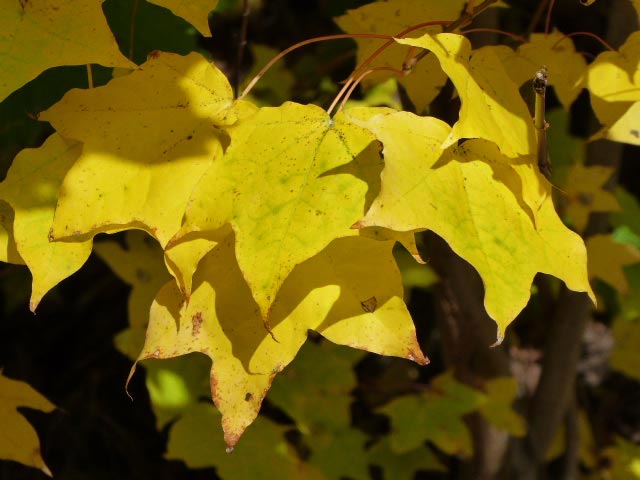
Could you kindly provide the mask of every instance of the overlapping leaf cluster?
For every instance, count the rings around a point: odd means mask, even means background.
[[[264,108],[235,97],[224,74],[202,55],[155,52],[135,69],[106,33],[87,58],[72,48],[58,48],[77,56],[39,62],[41,71],[53,65],[95,63],[132,69],[101,87],[70,90],[63,99],[38,116],[57,131],[39,148],[21,151],[0,188],[3,202],[2,261],[27,264],[33,276],[32,310],[48,290],[80,268],[90,254],[95,234],[143,229],[162,250],[166,269],[150,275],[134,262],[112,259],[120,253],[105,244],[97,249],[131,285],[144,284],[146,300],[130,307],[132,332],[120,342],[141,360],[168,358],[201,351],[212,359],[210,390],[220,414],[226,444],[232,448],[256,416],[275,376],[293,360],[311,329],[339,344],[427,364],[403,299],[402,282],[391,250],[398,241],[417,257],[413,233],[432,229],[477,270],[485,285],[485,309],[496,322],[500,342],[508,325],[528,303],[533,278],[539,271],[556,276],[572,290],[592,293],[588,282],[586,248],[581,238],[562,223],[554,207],[550,184],[537,170],[535,128],[519,89],[543,62],[563,73],[550,76],[561,100],[568,107],[583,87],[590,89],[607,138],[634,143],[630,122],[638,120],[638,100],[633,92],[640,91],[636,35],[617,53],[604,53],[589,68],[562,34],[537,35],[516,51],[502,47],[473,48],[464,35],[433,30],[398,40],[377,62],[402,61],[408,47],[431,51],[405,86],[421,112],[449,77],[461,100],[459,119],[451,126],[436,118],[385,108],[362,107],[346,109],[331,117],[319,106],[291,103]],[[427,2],[392,1],[372,3],[337,20],[344,29],[403,30],[419,19],[454,19],[464,2],[449,2],[446,11],[434,10]],[[26,2],[13,5],[0,19],[6,32],[18,32],[20,22],[65,21],[50,4]],[[0,63],[26,56],[15,49],[22,41],[11,33],[0,44]],[[438,437],[437,424],[431,439],[447,451],[466,451],[469,446]],[[461,393],[463,406],[453,416],[481,407],[482,399]],[[615,202],[604,194],[589,204],[592,209],[615,209]],[[399,8],[410,16],[396,26],[388,22],[390,9]],[[5,73],[0,82],[5,97],[19,85]],[[364,59],[374,47],[362,39],[358,57]],[[102,14],[93,11],[81,24],[98,22]],[[19,81],[20,85],[38,73],[31,69]],[[593,81],[605,75],[615,77],[617,82]],[[389,416],[405,409],[389,404]],[[145,241],[129,235],[130,247]],[[578,213],[572,219],[579,230],[582,222]],[[418,438],[404,452],[425,440]]]

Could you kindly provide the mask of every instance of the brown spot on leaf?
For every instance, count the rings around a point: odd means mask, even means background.
[[[253,399],[253,395],[249,392],[247,392],[245,396],[245,401],[251,401]]]
[[[640,131],[636,130],[637,129],[632,129],[631,131],[630,129],[630,134],[636,138],[640,138]]]
[[[198,335],[199,335],[200,330],[203,322],[202,312],[198,312],[192,316],[192,334],[194,337]]]
[[[368,299],[361,302],[362,309],[366,312],[368,313],[372,313],[376,310],[377,306],[377,300],[375,296],[373,296]]]

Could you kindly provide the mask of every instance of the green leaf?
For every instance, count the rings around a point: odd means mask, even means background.
[[[414,480],[416,471],[428,471],[447,472],[446,468],[438,459],[431,449],[427,447],[420,447],[409,451],[405,453],[397,453],[392,450],[387,438],[375,444],[369,451],[370,463],[382,467],[385,480]]]
[[[364,356],[362,352],[342,347],[338,347],[325,342],[320,345],[311,342],[307,342],[295,359],[274,382],[269,392],[269,400],[284,410],[296,423],[299,430],[305,434],[312,435],[317,431],[349,428],[351,421],[349,407],[352,401],[350,393],[358,385],[352,366]]]
[[[404,454],[423,445],[428,440],[448,454],[469,456],[472,452],[471,434],[462,420],[463,416],[477,409],[487,400],[482,393],[456,381],[450,371],[435,378],[430,384],[430,390],[422,394],[408,395],[398,398],[378,410],[391,417],[392,429],[390,440],[391,449],[398,454]]]
[[[623,318],[617,318],[613,325],[613,334],[615,341],[615,347],[611,353],[610,364],[612,368],[623,373],[629,377],[634,379],[640,382],[640,357],[638,353],[637,347],[640,341],[640,320],[636,319],[630,320]]]
[[[218,474],[226,480],[244,480],[254,478],[276,478],[286,480],[320,480],[324,477],[311,467],[299,460],[284,438],[285,428],[280,426],[265,418],[259,417],[250,431],[246,433],[245,441],[230,455],[225,453],[226,447],[220,434],[220,415],[212,405],[198,403],[188,407],[170,431],[167,454],[168,459],[182,460],[191,468],[215,467]]]
[[[507,432],[516,437],[523,437],[526,433],[526,423],[524,418],[513,410],[512,405],[516,398],[518,389],[517,381],[511,377],[493,378],[484,384],[484,389],[487,396],[487,401],[480,406],[479,411],[494,427]]]

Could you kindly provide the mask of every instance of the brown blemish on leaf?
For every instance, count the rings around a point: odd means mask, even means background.
[[[369,313],[374,313],[377,307],[377,300],[375,296],[373,296],[368,299],[361,302],[362,309],[366,312]]]
[[[251,401],[253,399],[253,395],[249,392],[247,392],[245,396],[245,401]]]
[[[200,331],[203,320],[202,313],[200,312],[196,312],[192,317],[192,336],[198,336]]]

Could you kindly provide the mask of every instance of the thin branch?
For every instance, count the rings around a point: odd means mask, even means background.
[[[532,33],[536,26],[539,22],[544,12],[548,5],[549,0],[541,0],[534,14],[531,19],[526,31],[528,35]]]
[[[590,32],[582,31],[578,31],[565,35],[553,44],[552,48],[554,48],[565,39],[570,38],[576,36],[588,36],[597,40],[606,48],[611,51],[616,51],[616,49],[607,42],[601,37],[596,34]]]
[[[94,88],[94,84],[92,70],[91,64],[87,64],[86,66],[87,68],[88,82],[88,86],[90,89]]]
[[[522,43],[526,43],[530,42],[524,37],[507,31],[499,30],[501,29],[486,28],[477,28],[466,30],[460,32],[461,34],[465,34],[477,32],[489,32],[496,33],[508,36]]]
[[[548,8],[547,13],[545,24],[545,34],[548,34],[550,29],[551,14],[555,4],[555,0],[551,0]]]
[[[354,77],[361,74],[373,61],[379,55],[387,48],[395,43],[395,38],[401,38],[416,30],[430,26],[439,25],[445,25],[449,23],[449,21],[431,21],[417,24],[401,32],[394,37],[389,37],[390,39],[369,56],[349,77],[346,81],[345,84],[331,104],[329,111],[332,111],[337,103],[353,82]],[[402,69],[405,70],[404,64]]]
[[[247,39],[248,23],[251,10],[251,5],[249,0],[243,0],[243,7],[241,28],[235,69],[233,82],[235,95],[237,96],[240,83],[241,70],[247,43]]]
[[[370,69],[361,74],[356,80],[352,81],[349,89],[345,95],[337,111],[341,111],[355,89],[360,82],[367,76],[373,73],[380,71],[389,71],[399,76],[404,76],[404,71],[390,67],[382,66]],[[330,115],[332,110],[335,105],[335,103],[328,109],[327,113]]]
[[[139,5],[139,0],[134,0],[134,3],[131,17],[130,28],[130,37],[129,54],[128,56],[129,60],[133,61],[134,49],[135,24]]]
[[[390,35],[376,34],[370,34],[340,34],[317,37],[300,42],[289,47],[281,52],[269,61],[253,78],[238,97],[239,100],[246,96],[265,73],[279,60],[292,51],[307,45],[324,41],[330,40],[352,38],[375,38],[388,40],[394,38]]]
[[[469,14],[466,10],[462,13],[458,19],[446,25],[446,26],[443,30],[444,33],[448,33],[452,32],[463,25],[470,23],[477,16],[492,5],[498,1],[496,0],[486,0],[477,6],[473,12],[473,14]],[[428,50],[424,50],[413,59],[412,65],[414,65],[423,58],[430,53]]]

